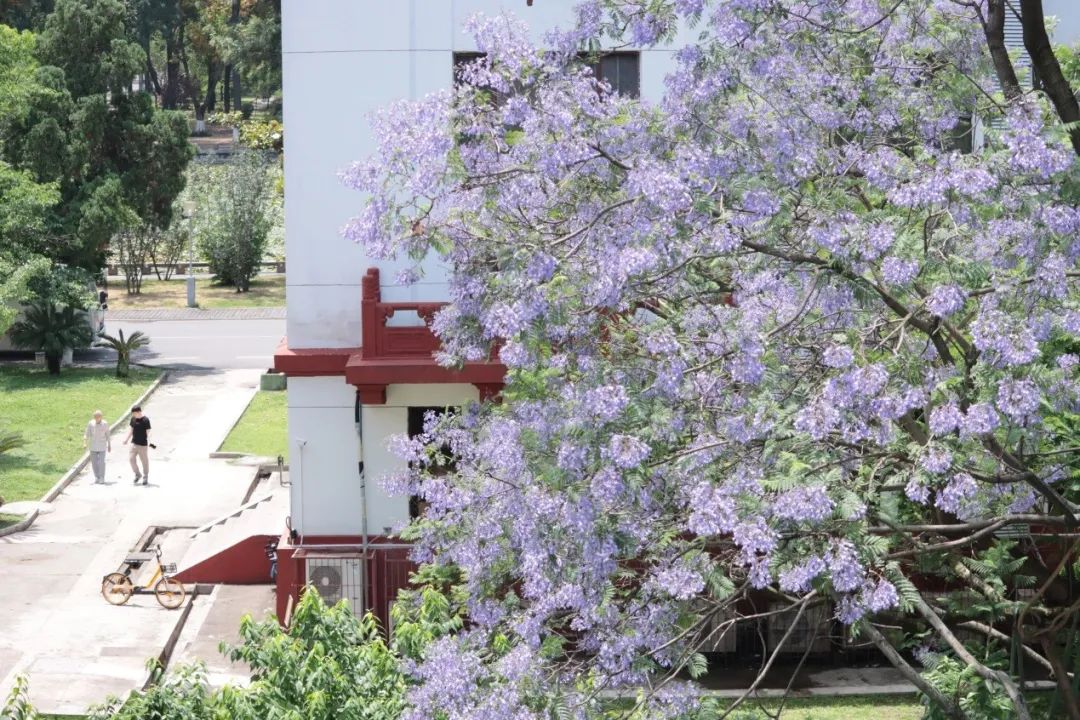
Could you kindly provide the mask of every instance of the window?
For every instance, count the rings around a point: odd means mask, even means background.
[[[477,52],[453,52],[453,86],[457,87],[466,83],[462,76],[462,72],[465,66],[474,61],[483,57],[486,54]]]
[[[407,430],[410,439],[423,433],[425,417],[428,413],[433,413],[437,416],[443,416],[453,412],[455,408],[439,407],[408,407]],[[428,472],[434,475],[440,475],[450,472],[454,469],[454,461],[449,447],[445,446],[441,450],[442,457],[438,465],[429,468]],[[410,519],[420,518],[426,508],[426,503],[419,496],[411,496],[409,503],[409,511]]]
[[[640,96],[640,53],[635,51],[615,51],[602,53],[582,53],[579,58],[592,69],[597,79],[607,82],[613,90],[623,96],[636,98]],[[454,52],[453,57],[453,82],[455,87],[465,83],[461,72],[467,64],[483,57],[484,53],[474,52]],[[496,97],[496,103],[504,101],[504,98]]]
[[[593,56],[583,56],[587,63],[592,67],[597,78],[608,83],[614,91],[625,97],[636,98],[640,96],[640,53],[619,51],[602,54],[597,58]]]

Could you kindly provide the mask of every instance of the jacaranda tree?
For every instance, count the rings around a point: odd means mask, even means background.
[[[1077,159],[1069,143],[1068,97],[1044,74],[1046,93],[1024,90],[1001,43],[1001,0],[591,0],[579,6],[576,28],[553,31],[537,46],[513,18],[475,18],[470,24],[484,57],[469,64],[459,88],[390,107],[374,121],[382,150],[343,175],[368,200],[344,233],[377,257],[441,255],[452,268],[451,302],[434,320],[447,364],[499,355],[510,370],[501,404],[464,410],[453,422],[431,421],[424,437],[395,443],[413,469],[390,485],[428,501],[427,519],[413,529],[421,561],[461,568],[469,598],[469,630],[434,643],[416,669],[409,718],[593,717],[602,711],[647,718],[712,712],[683,678],[703,671],[702,637],[784,610],[798,617],[825,603],[847,633],[877,646],[945,717],[1031,717],[1018,675],[1021,661],[1058,679],[1058,712],[1080,719],[1069,673],[1075,658],[1080,432]],[[594,78],[579,53],[623,45],[670,45],[678,62],[658,99],[620,97]],[[974,680],[1003,715],[987,715],[940,677],[951,664]],[[765,652],[767,667],[786,637]],[[399,279],[416,281],[420,264]],[[446,474],[446,447],[457,464]]]

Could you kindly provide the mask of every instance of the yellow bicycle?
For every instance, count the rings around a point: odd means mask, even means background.
[[[124,605],[135,594],[153,593],[160,605],[168,609],[177,609],[183,604],[186,592],[182,583],[169,574],[176,571],[175,563],[161,564],[161,549],[155,545],[150,552],[132,553],[125,558],[126,569],[122,572],[110,573],[103,578],[101,592],[106,601],[114,605]],[[136,586],[130,576],[132,570],[149,561],[155,562],[156,568],[150,579],[144,584]]]

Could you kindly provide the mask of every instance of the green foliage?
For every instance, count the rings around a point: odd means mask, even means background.
[[[0,455],[13,450],[25,446],[26,442],[24,436],[20,433],[3,429],[0,429]]]
[[[16,677],[14,686],[5,703],[0,709],[0,720],[38,720],[39,716],[29,701],[27,678],[21,675]]]
[[[251,685],[211,690],[202,666],[180,668],[163,678],[157,673],[157,683],[144,693],[134,693],[125,701],[114,698],[91,711],[90,720],[142,720],[149,717],[164,720],[261,720],[272,718],[303,720],[397,720],[405,709],[406,677],[401,662],[401,633],[408,637],[409,657],[433,639],[460,626],[460,619],[444,596],[429,586],[405,602],[406,609],[394,611],[401,623],[391,644],[384,639],[373,616],[356,617],[346,601],[328,608],[315,590],[305,592],[295,609],[290,628],[284,630],[273,617],[258,622],[246,616],[241,623],[241,643],[221,649],[233,661],[246,663],[251,669]]]
[[[20,229],[19,243],[55,262],[96,272],[102,266],[110,238],[118,231],[133,224],[132,217],[149,226],[164,228],[171,222],[173,201],[184,186],[184,170],[193,153],[184,115],[156,110],[152,96],[131,90],[131,80],[143,71],[145,56],[136,41],[128,7],[119,0],[58,0],[38,37],[4,28],[0,33],[0,169],[0,240],[6,240],[4,227]]]
[[[206,119],[208,124],[213,125],[232,127],[238,127],[243,121],[243,117],[241,111],[231,111],[229,112],[219,112],[211,113]]]
[[[51,302],[38,302],[27,308],[23,319],[15,323],[11,329],[11,337],[14,345],[25,349],[44,352],[50,373],[55,375],[60,373],[60,360],[65,349],[85,347],[92,341],[92,335],[85,311],[69,306],[59,306]]]
[[[968,666],[949,656],[939,655],[927,657],[928,668],[922,676],[948,697],[955,699],[968,720],[1009,720],[1015,716],[1012,704],[999,685],[987,682]],[[949,716],[922,695],[922,702],[926,710],[925,720],[948,720]]]
[[[254,150],[274,150],[281,151],[283,146],[283,126],[278,120],[247,120],[240,125],[240,136],[241,144]]]
[[[116,376],[125,378],[130,376],[130,361],[133,351],[150,345],[150,338],[139,330],[125,338],[122,328],[117,336],[103,334],[97,344],[114,350],[117,354]]]
[[[39,54],[43,64],[55,66],[64,70],[68,89],[75,98],[112,92],[124,96],[132,78],[141,72],[143,64],[143,52],[130,36],[128,8],[119,0],[58,0],[53,11],[48,17],[40,37]]]
[[[202,178],[203,185],[198,212],[195,219],[195,231],[201,252],[208,260],[211,271],[220,282],[235,286],[238,293],[249,290],[251,280],[257,273],[265,251],[272,226],[273,196],[270,168],[260,154],[248,151],[239,153],[230,164],[210,169]]]

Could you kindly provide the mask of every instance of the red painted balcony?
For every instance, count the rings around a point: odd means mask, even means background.
[[[381,297],[379,269],[371,267],[362,280],[362,344],[359,352],[350,356],[345,369],[346,380],[357,387],[365,404],[385,404],[386,385],[403,383],[471,383],[478,387],[482,400],[494,396],[501,389],[506,371],[505,365],[497,361],[465,363],[461,368],[447,368],[435,363],[434,354],[439,349],[439,342],[430,327],[435,314],[445,303],[427,302],[384,302]],[[423,321],[423,325],[393,326],[387,323],[396,314],[413,313]]]
[[[434,356],[439,347],[439,341],[430,328],[435,313],[446,303],[430,302],[384,302],[381,297],[379,269],[370,267],[363,279],[361,309],[362,335],[360,348],[289,348],[285,339],[275,355],[275,369],[292,376],[321,376],[344,375],[347,381],[356,386],[364,404],[382,404],[386,402],[386,387],[392,384],[468,383],[476,385],[482,399],[492,398],[501,390],[506,370],[495,354],[488,362],[469,362],[458,368],[446,368],[436,363]],[[387,322],[396,315],[414,313],[423,324],[408,326],[393,326]]]

